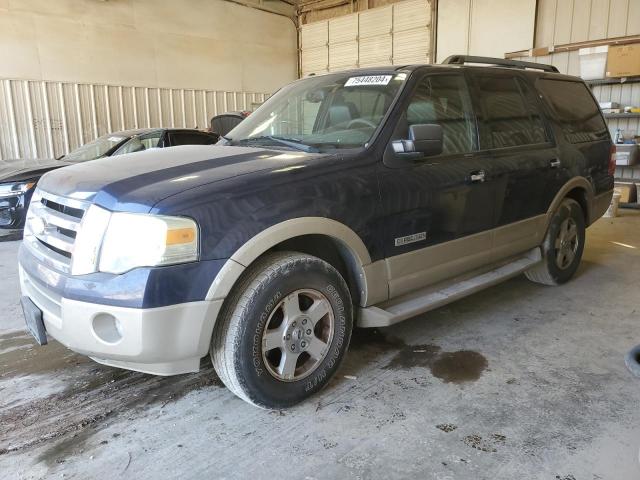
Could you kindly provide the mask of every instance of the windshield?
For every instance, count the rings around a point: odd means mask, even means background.
[[[93,160],[101,157],[118,145],[127,139],[127,137],[116,135],[107,135],[97,139],[74,150],[62,158],[65,160],[63,161],[78,162]]]
[[[328,148],[354,148],[366,146],[391,106],[406,78],[406,72],[375,75],[331,74],[309,78],[290,84],[279,91],[227,135],[231,145],[267,145],[311,151],[316,151]]]

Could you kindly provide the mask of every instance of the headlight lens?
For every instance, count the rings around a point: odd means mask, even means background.
[[[191,218],[112,212],[92,204],[83,217],[80,229],[76,238],[71,271],[72,275],[83,275],[100,271],[108,273],[120,274],[137,267],[168,265],[198,260],[198,226]]]
[[[167,265],[195,261],[198,257],[198,230],[197,225],[193,220],[182,217],[173,217],[145,214],[117,213],[112,213],[103,239],[100,254],[99,271],[118,274],[123,273],[137,267]]]
[[[34,181],[29,181],[25,182],[16,182],[0,184],[0,198],[9,197],[20,195],[25,193],[33,187],[37,183]]]

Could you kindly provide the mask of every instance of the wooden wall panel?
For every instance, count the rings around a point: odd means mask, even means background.
[[[611,38],[614,37],[625,36],[627,33],[627,21],[630,4],[630,0],[610,0],[609,15],[608,27],[607,32],[607,36]],[[634,2],[639,5],[640,2]]]
[[[597,39],[608,38],[607,31],[609,20],[609,8],[610,4],[609,0],[592,0],[591,9],[589,31],[589,40],[595,40]]]
[[[538,0],[535,40],[534,47],[540,47],[553,44],[554,39],[555,19],[556,14],[557,0]]]
[[[554,33],[554,44],[562,44],[571,42],[571,30],[570,26],[572,25],[574,0],[559,0],[557,4],[556,13],[556,17]]]
[[[574,4],[572,13],[571,28],[571,42],[580,42],[588,40],[589,36],[590,23],[591,1],[593,0],[574,0]]]

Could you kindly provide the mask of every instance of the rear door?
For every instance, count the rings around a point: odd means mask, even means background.
[[[565,176],[559,154],[541,110],[541,104],[525,77],[517,72],[480,70],[469,73],[473,79],[474,98],[478,115],[480,149],[488,154],[491,167],[495,196],[494,240],[495,260],[520,253],[538,245],[545,224],[543,217],[553,196],[557,191]]]
[[[566,180],[574,176],[583,176],[591,181],[595,195],[607,193],[613,188],[613,178],[609,171],[609,163],[611,140],[607,126],[597,103],[591,92],[583,82],[561,77],[548,76],[537,79],[536,86],[548,105],[549,115],[554,124],[563,165],[566,169]]]
[[[385,251],[388,267],[390,296],[394,297],[472,269],[487,263],[492,247],[490,230],[494,222],[492,173],[484,155],[478,153],[476,125],[466,79],[462,72],[429,74],[420,79],[405,106],[391,140],[408,138],[408,127],[414,124],[440,124],[443,130],[443,151],[441,155],[418,158],[411,162],[395,158],[389,147],[385,154],[385,167],[380,175],[382,202],[385,219]]]

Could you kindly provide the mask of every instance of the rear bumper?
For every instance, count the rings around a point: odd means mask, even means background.
[[[590,218],[589,225],[593,224],[597,220],[604,215],[608,208],[611,202],[613,194],[613,189],[604,193],[594,196],[592,205]]]
[[[134,308],[92,303],[65,298],[31,276],[20,266],[19,270],[22,295],[28,296],[43,312],[43,319],[48,334],[73,351],[89,356],[98,362],[118,367],[159,375],[170,375],[198,371],[200,358],[207,354],[214,323],[222,304],[222,300],[198,301],[154,308]]]

